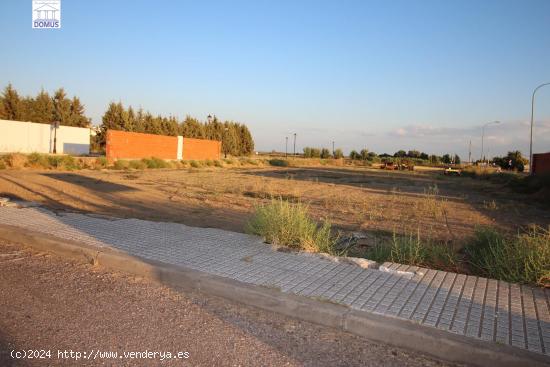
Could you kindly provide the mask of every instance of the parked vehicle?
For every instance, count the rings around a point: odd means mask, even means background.
[[[447,167],[444,171],[444,175],[453,176],[461,176],[461,170],[457,168],[449,167]]]

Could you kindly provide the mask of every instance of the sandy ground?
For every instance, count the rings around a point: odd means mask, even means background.
[[[448,178],[437,172],[401,172],[359,168],[325,167],[284,168],[268,168],[151,170],[138,171],[88,170],[69,172],[58,171],[10,170],[0,171],[0,196],[39,202],[53,209],[72,210],[121,217],[131,217],[153,220],[178,222],[193,226],[222,228],[241,232],[255,205],[268,202],[273,196],[309,204],[311,214],[317,219],[328,218],[339,230],[371,232],[376,235],[387,235],[393,233],[416,233],[419,229],[423,237],[444,240],[462,239],[470,235],[476,225],[493,225],[515,232],[519,226],[535,223],[545,225],[550,224],[550,210],[538,206],[535,201],[526,196],[513,194],[505,188],[489,183],[468,178]]]
[[[248,307],[198,293],[182,293],[148,281],[74,262],[9,243],[0,242],[0,366],[78,366],[82,365],[131,366],[175,365],[182,366],[447,366],[448,364],[411,352],[366,340],[352,335]],[[154,351],[187,352],[190,358],[169,360],[120,358],[116,359],[75,360],[76,352],[94,354],[96,350],[108,352]],[[14,360],[10,356],[12,350],[30,350],[51,350],[51,358]],[[58,358],[58,351],[73,351],[73,358]]]

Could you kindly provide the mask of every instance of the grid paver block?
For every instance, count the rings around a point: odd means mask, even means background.
[[[313,254],[277,252],[254,236],[210,228],[195,228],[176,223],[153,222],[136,219],[104,218],[74,213],[54,213],[43,208],[16,208],[0,207],[0,224],[6,224],[99,247],[110,247],[132,255],[182,266],[252,284],[274,287],[286,292],[328,300],[362,310],[408,320],[470,337],[507,344],[534,352],[550,355],[550,311],[549,290],[482,278],[391,263],[384,264],[388,271],[361,268],[350,264],[331,261]]]

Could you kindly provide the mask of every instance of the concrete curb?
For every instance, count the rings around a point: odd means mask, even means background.
[[[282,292],[276,289],[248,284],[190,269],[129,255],[125,253],[108,247],[102,248],[93,247],[80,243],[51,236],[38,232],[26,231],[14,226],[0,225],[0,239],[26,245],[38,250],[52,253],[69,258],[94,264],[98,264],[110,270],[121,271],[151,279],[174,288],[186,290],[196,290],[295,318],[338,329],[376,341],[424,353],[447,361],[478,366],[550,366],[550,357],[506,345],[469,338],[453,333],[424,326],[413,322],[351,309],[342,305]]]

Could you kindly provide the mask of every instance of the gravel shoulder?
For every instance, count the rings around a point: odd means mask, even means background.
[[[182,293],[143,279],[107,271],[100,267],[70,261],[18,245],[0,242],[0,366],[83,365],[118,365],[135,366],[148,365],[233,366],[447,366],[451,365],[412,352],[377,343],[345,333],[252,308],[200,293]],[[123,352],[142,351],[189,352],[189,359],[152,359],[120,358]],[[119,359],[98,358],[93,360],[58,359],[57,350],[78,352],[115,351],[119,353]],[[52,350],[51,359],[12,359],[9,353],[13,350]]]

